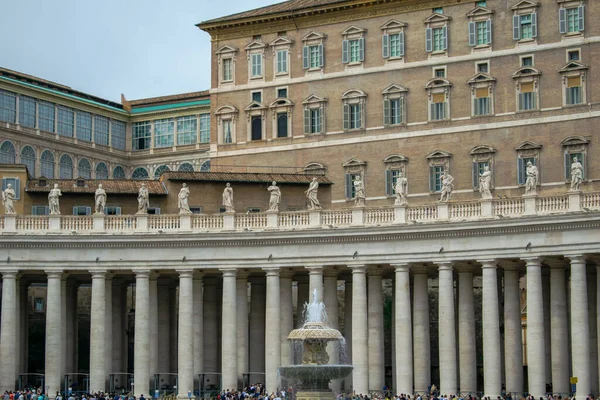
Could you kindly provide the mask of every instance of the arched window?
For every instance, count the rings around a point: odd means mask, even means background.
[[[134,169],[132,176],[132,179],[137,179],[139,180],[144,179],[148,179],[149,176],[147,171],[145,168],[141,167]]]
[[[69,155],[65,154],[63,154],[60,159],[59,162],[59,178],[62,179],[72,179],[73,177],[73,163],[72,159]]]
[[[178,171],[183,172],[194,172],[194,168],[192,164],[188,163],[183,163],[179,165],[178,170]]]
[[[21,151],[21,163],[26,165],[28,171],[31,176],[35,176],[36,154],[34,149],[30,146],[24,146]]]
[[[202,172],[209,172],[210,170],[211,163],[210,160],[207,160],[201,165],[200,170]]]
[[[83,158],[78,162],[78,167],[79,177],[86,179],[91,179],[91,165],[90,163],[87,159]]]
[[[47,150],[42,152],[40,159],[41,163],[41,175],[47,178],[52,179],[54,178],[54,167],[55,169],[54,161],[54,156],[51,151]]]
[[[14,145],[9,141],[4,141],[0,146],[0,163],[5,164],[14,164],[16,161],[16,151]]]
[[[99,162],[96,166],[96,179],[108,179],[109,175],[109,172],[108,168],[105,163],[101,162]]]
[[[158,179],[163,172],[170,171],[170,169],[169,167],[165,165],[161,165],[155,169],[154,176],[155,179]]]
[[[116,166],[113,170],[113,179],[125,179],[125,173],[124,169],[120,166]]]

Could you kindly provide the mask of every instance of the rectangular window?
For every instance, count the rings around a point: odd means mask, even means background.
[[[126,150],[126,123],[120,121],[112,120],[111,123],[111,146],[116,149],[122,150]]]
[[[579,61],[580,59],[580,51],[578,50],[571,50],[567,52],[567,57],[568,61]]]
[[[277,54],[277,73],[280,74],[284,74],[288,73],[288,64],[287,66],[288,51],[286,50],[278,50],[276,54]]]
[[[95,115],[94,118],[94,142],[101,145],[108,146],[109,144],[109,119],[106,117]]]
[[[149,207],[147,211],[149,215],[159,215],[160,213],[160,208],[156,207]]]
[[[73,215],[80,216],[84,216],[91,215],[91,207],[81,206],[74,206],[73,209]]]
[[[251,57],[251,77],[261,77],[262,75],[262,54],[252,54]]]
[[[74,110],[71,108],[62,106],[58,106],[58,114],[57,133],[62,136],[73,137],[74,131]]]
[[[48,132],[55,132],[55,105],[56,104],[44,101],[38,101],[38,129]]]
[[[232,143],[232,121],[230,120],[224,120],[222,121],[223,133],[223,143],[227,144]]]
[[[443,14],[443,7],[437,7],[432,9],[433,13],[442,14]]]
[[[391,34],[389,35],[389,39],[390,57],[402,57],[403,55],[401,51],[401,46],[400,33],[395,33],[397,34]]]
[[[50,211],[49,206],[41,205],[34,205],[36,206],[32,206],[32,215],[39,215],[37,216],[45,215],[49,215]]]
[[[521,34],[520,38],[523,39],[530,39],[534,37],[533,34],[533,29],[532,18],[533,14],[528,14],[520,16],[520,30]]]
[[[210,114],[206,113],[208,114],[201,114],[200,117],[200,142],[203,143],[209,143],[210,141]]]
[[[582,93],[581,76],[571,77],[567,78],[566,99],[566,105],[572,105],[580,104],[583,102],[582,97]]]
[[[18,178],[3,178],[2,181],[2,191],[3,191],[7,188],[8,184],[12,184],[12,188],[15,192],[15,200],[19,200],[20,198],[20,179]]]
[[[277,98],[286,98],[288,97],[288,93],[287,88],[278,88],[277,91]]]
[[[304,113],[305,121],[304,126],[305,124],[305,131],[304,129],[305,134],[314,134],[322,132],[322,112],[321,108],[314,108],[312,109],[305,109]]]
[[[537,165],[537,159],[534,157],[519,157],[518,160],[518,184],[520,185],[524,185],[526,184],[527,176],[527,165],[530,161],[534,167],[535,166]]]
[[[537,108],[536,103],[536,98],[533,83],[529,82],[530,83],[521,83],[521,92],[519,95],[519,110],[522,111],[532,110]]]
[[[472,168],[472,185],[474,189],[478,189],[479,187],[479,179],[480,175],[484,173],[485,169],[485,167],[490,167],[490,165],[489,161],[484,161],[482,162],[474,162]]]
[[[37,113],[36,110],[36,99],[26,96],[19,96],[19,124],[26,127],[35,128],[36,126]]]
[[[348,108],[348,129],[358,129],[362,128],[362,123],[361,119],[362,115],[362,109],[361,104],[351,104],[347,106]]]
[[[485,88],[475,88],[475,94],[473,112],[474,116],[489,115],[490,113],[490,103],[489,90],[486,86]]]
[[[225,81],[232,81],[232,70],[233,60],[230,58],[225,58],[227,59],[222,59],[222,80]]]
[[[361,174],[357,173],[347,173],[345,176],[345,184],[346,182],[345,190],[345,194],[347,199],[351,199],[355,198],[356,194],[356,188],[354,184],[355,181],[361,178]]]
[[[76,113],[76,119],[77,123],[76,130],[76,135],[77,139],[86,141],[91,142],[92,140],[92,114],[86,112],[78,111]]]
[[[402,170],[398,169],[390,169],[385,171],[385,175],[386,193],[387,196],[392,196],[396,194],[395,187],[399,176]]]
[[[104,210],[105,211],[105,215],[121,215],[121,207],[117,206],[106,206]]]
[[[433,37],[433,51],[441,51],[445,50],[444,41],[444,29],[442,28],[434,28],[432,29]]]
[[[152,125],[151,121],[144,121],[142,122],[134,122],[132,128],[132,148],[135,152],[135,150],[146,150],[151,148],[151,129]]]
[[[445,169],[444,166],[431,166],[430,169],[430,191],[433,192],[440,192],[442,188],[442,183],[441,178],[443,174]]]
[[[255,141],[256,140],[262,140],[262,117],[260,116],[252,116],[251,121],[251,140]]]
[[[260,91],[255,91],[257,92],[252,92],[251,97],[252,95],[252,101],[258,102],[261,103],[262,101],[262,92]]]
[[[567,31],[569,33],[573,33],[578,32],[580,31],[579,26],[579,15],[578,8],[568,8],[570,9],[566,9]]]
[[[481,1],[476,1],[476,7],[487,7],[487,3],[486,0],[479,0]]]
[[[322,66],[321,63],[321,47],[318,45],[314,45],[312,46],[308,46],[309,54],[309,68],[319,68]]]
[[[155,148],[169,147],[174,145],[174,118],[163,119],[154,121],[154,144]]]
[[[203,212],[203,208],[202,206],[198,206],[196,207],[190,206],[190,210],[192,213],[193,214],[202,214]]]
[[[0,121],[3,121],[12,123],[16,123],[16,94],[8,91],[0,90]]]
[[[446,69],[444,68],[438,68],[434,69],[434,77],[439,78],[445,78],[446,76]]]
[[[487,39],[488,34],[487,31],[487,23],[486,21],[476,22],[476,44],[479,45],[484,45],[488,44]]]
[[[489,71],[489,64],[486,62],[482,63],[478,63],[477,66],[477,72],[484,73],[488,73]]]
[[[196,143],[197,135],[197,117],[192,115],[193,116],[185,116],[177,118],[177,145],[187,145]]]
[[[524,67],[529,66],[533,66],[533,57],[531,56],[521,57],[521,66]]]
[[[44,299],[42,298],[35,298],[34,309],[35,312],[44,312]]]
[[[565,178],[567,181],[571,180],[571,171],[572,165],[575,161],[575,158],[581,164],[582,168],[582,179],[586,179],[585,154],[586,153],[580,152],[578,153],[565,153]]]
[[[279,112],[281,113],[277,113],[277,137],[279,138],[283,138],[288,136],[288,117],[287,112]]]
[[[350,62],[359,62],[361,61],[360,52],[360,41],[358,40],[350,40],[349,42],[350,56]]]
[[[431,112],[431,120],[442,120],[446,118],[446,108],[445,93],[436,93],[432,95]]]
[[[402,96],[401,98],[389,99],[384,100],[384,125],[397,125],[403,123],[403,103],[404,99]]]

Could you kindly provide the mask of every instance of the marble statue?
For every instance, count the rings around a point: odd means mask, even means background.
[[[58,184],[55,183],[53,189],[50,190],[48,197],[49,201],[50,215],[60,215],[59,197],[62,196],[61,190],[58,188]]]
[[[281,198],[281,193],[280,189],[275,181],[273,181],[271,186],[269,186],[267,190],[270,192],[269,207],[269,211],[279,211],[279,206]]]
[[[571,191],[580,191],[580,186],[583,180],[583,168],[582,164],[578,160],[575,156],[571,165]]]
[[[319,184],[317,178],[313,177],[308,189],[305,192],[307,198],[308,206],[308,210],[318,210],[322,208],[317,197]]]
[[[227,183],[222,195],[223,201],[222,205],[225,207],[225,212],[235,212],[233,202],[233,190],[231,187],[230,183]]]
[[[491,188],[492,173],[490,170],[489,166],[485,165],[483,173],[480,174],[479,181],[479,191],[483,199],[492,199]]]
[[[106,205],[107,195],[105,190],[103,189],[102,184],[99,184],[97,189],[95,193],[95,214],[104,214],[104,210]]]
[[[526,172],[525,195],[537,195],[538,174],[538,168],[530,162],[527,161]]]
[[[142,183],[138,193],[138,210],[137,214],[147,214],[147,211],[149,207],[149,192],[145,184],[146,183]]]
[[[15,210],[14,205],[16,194],[13,188],[12,189],[12,184],[9,183],[6,188],[2,193],[2,202],[5,208],[5,214],[16,214]]]
[[[454,186],[453,184],[454,178],[449,174],[446,171],[442,174],[441,179],[442,186],[441,191],[441,195],[439,201],[442,202],[446,202],[450,200]]]
[[[361,175],[358,175],[356,179],[353,183],[355,188],[355,202],[354,207],[364,207],[365,205],[365,199],[366,199],[364,182]]]
[[[408,182],[407,178],[403,176],[402,172],[400,171],[398,176],[394,187],[395,195],[396,199],[394,205],[406,205],[407,203],[408,186]]]
[[[188,200],[188,199],[190,192],[189,188],[186,183],[183,183],[179,193],[178,196],[178,202],[179,214],[191,214],[192,212],[189,207]]]

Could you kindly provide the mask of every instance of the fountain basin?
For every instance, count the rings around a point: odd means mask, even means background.
[[[339,341],[344,339],[341,334],[338,330],[327,327],[324,323],[320,322],[306,322],[301,329],[292,330],[288,336],[288,340],[294,340],[317,339],[331,341]]]
[[[320,365],[302,364],[304,365],[283,366],[279,367],[280,376],[295,381],[298,389],[306,392],[311,391],[320,392],[329,390],[328,387],[330,380],[341,379],[346,377],[354,370],[352,365],[339,365],[332,364]]]

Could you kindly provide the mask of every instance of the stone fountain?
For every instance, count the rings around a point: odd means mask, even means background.
[[[302,350],[301,365],[283,366],[279,368],[280,375],[293,383],[297,389],[296,400],[303,400],[334,399],[334,394],[329,388],[330,380],[346,378],[352,371],[353,367],[349,365],[329,364],[329,356],[326,351],[328,342],[338,343],[344,340],[340,332],[327,326],[327,316],[323,302],[318,301],[317,292],[315,289],[311,303],[305,304],[305,323],[301,328],[292,330],[287,339],[302,344]]]

